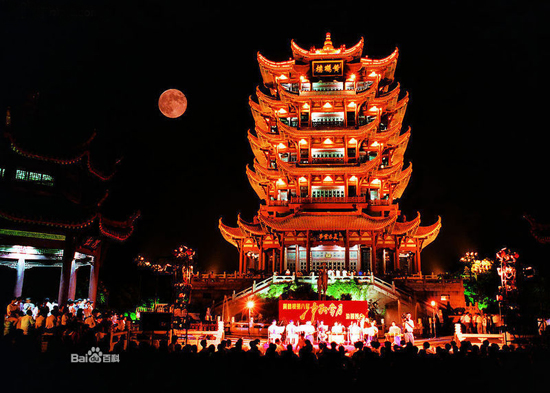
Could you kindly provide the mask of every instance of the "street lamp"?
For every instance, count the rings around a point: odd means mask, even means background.
[[[251,311],[254,307],[254,301],[250,300],[249,300],[246,305],[248,309],[248,334],[250,335],[251,319]]]
[[[436,302],[432,300],[431,302],[432,310],[433,329],[433,335],[435,339],[436,337],[436,327],[435,314],[435,310]]]

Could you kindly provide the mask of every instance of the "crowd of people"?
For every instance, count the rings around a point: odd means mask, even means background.
[[[35,304],[31,298],[14,298],[7,306],[4,321],[3,337],[7,340],[20,336],[29,336],[33,341],[38,342],[42,339],[44,335],[60,338],[67,345],[77,345],[84,341],[88,344],[97,343],[108,339],[109,334],[114,331],[121,331],[127,329],[128,319],[119,313],[103,313],[94,307],[93,302],[87,299],[68,300],[66,304],[60,305],[47,298],[40,302]]]
[[[353,330],[361,324],[351,325],[316,326],[313,331],[308,323],[288,328],[288,333],[298,333],[298,340],[289,340],[289,335],[273,329],[266,343],[254,339],[246,342],[242,339],[223,339],[216,345],[203,341],[198,344],[180,342],[175,335],[172,341],[161,339],[155,346],[146,341],[130,341],[125,349],[120,342],[111,350],[104,338],[114,331],[127,329],[126,321],[115,314],[101,313],[86,299],[71,301],[61,307],[46,299],[36,306],[31,300],[16,299],[8,305],[3,339],[0,343],[0,355],[5,375],[17,375],[23,370],[31,371],[38,380],[47,380],[54,372],[62,376],[67,384],[79,385],[79,390],[96,392],[100,389],[119,391],[166,388],[192,383],[207,388],[225,387],[326,388],[364,387],[368,389],[409,388],[411,381],[434,384],[443,390],[445,384],[467,379],[471,386],[479,382],[490,382],[492,387],[524,388],[543,379],[550,364],[548,345],[496,345],[485,341],[480,344],[450,341],[434,347],[426,341],[413,344],[414,340],[395,341],[395,337],[404,337],[406,320],[399,326],[392,324],[388,331],[396,334],[381,335],[374,339],[373,321],[365,320],[360,334]],[[115,364],[71,364],[69,355],[73,353],[82,354],[96,346],[101,351],[119,354],[121,360]],[[51,334],[50,344],[45,352],[37,339],[43,333]],[[344,331],[348,334],[347,342],[334,340]],[[86,377],[86,385],[81,385],[83,373],[91,377]],[[20,384],[20,380],[7,378],[8,382]],[[359,334],[359,340],[354,340],[350,334]],[[287,333],[288,324],[283,327]]]

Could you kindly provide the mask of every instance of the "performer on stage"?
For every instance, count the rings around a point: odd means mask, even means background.
[[[359,341],[362,341],[361,333],[361,329],[355,321],[350,325],[349,330],[349,340],[350,344],[353,344]]]
[[[328,330],[328,326],[323,324],[325,323],[322,321],[321,321],[317,329],[317,341],[320,342],[326,342],[328,339],[328,333],[327,335]]]
[[[329,339],[332,343],[333,341],[337,343],[338,344],[343,344],[344,340],[344,335],[343,326],[337,322],[335,322],[334,325],[331,330],[331,334],[329,338]]]
[[[297,331],[293,321],[291,320],[287,326],[286,327],[286,345],[290,344],[294,347],[297,345],[298,337]]]
[[[303,330],[305,338],[306,339],[310,341],[312,343],[314,342],[314,338],[313,336],[315,332],[315,329],[311,322],[312,321],[307,321],[305,325],[303,326]]]
[[[393,344],[396,345],[400,346],[401,344],[401,329],[400,327],[396,325],[394,321],[392,321],[392,323],[388,331],[388,334],[391,341],[392,339]]]
[[[403,323],[404,327],[404,338],[405,344],[409,342],[411,342],[414,346],[414,333],[413,335],[414,327],[414,322],[411,318],[411,314],[407,313]]]
[[[281,340],[282,332],[284,331],[284,327],[278,326],[276,321],[274,319],[272,323],[269,327],[268,330],[268,340],[270,343],[274,343],[277,339]]]
[[[370,344],[373,338],[374,334],[374,330],[370,322],[367,320],[365,323],[365,329],[364,327],[363,332],[365,343],[365,345],[370,346]]]

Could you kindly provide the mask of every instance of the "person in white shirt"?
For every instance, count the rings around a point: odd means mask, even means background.
[[[401,344],[401,328],[398,326],[396,324],[393,320],[392,323],[388,331],[389,335],[393,340],[393,344],[396,345],[400,346]]]
[[[296,327],[293,322],[292,319],[286,327],[286,343],[294,346],[297,344],[298,336],[296,331]]]
[[[414,329],[414,322],[411,318],[411,314],[407,313],[403,323],[404,327],[404,339],[405,343],[412,342],[410,343],[414,345],[414,333],[413,335]]]

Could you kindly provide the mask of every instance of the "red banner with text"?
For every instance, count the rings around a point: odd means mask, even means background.
[[[357,322],[368,316],[368,301],[279,301],[279,321],[284,321],[287,323],[292,320],[296,324],[304,324],[310,320],[314,325],[316,321],[321,321],[326,325],[333,325],[336,321],[348,327],[353,321]]]

